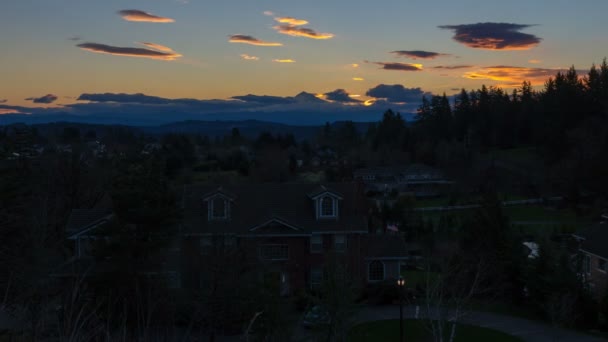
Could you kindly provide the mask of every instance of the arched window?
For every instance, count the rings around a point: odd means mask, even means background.
[[[382,261],[374,260],[376,261],[371,261],[368,266],[368,280],[371,281],[381,281],[385,279],[385,269],[384,264]]]
[[[229,202],[225,198],[219,197],[215,197],[210,203],[210,219],[227,219],[229,216]]]
[[[319,216],[332,217],[330,216],[335,216],[334,205],[334,200],[331,196],[326,196],[321,199],[321,215]]]

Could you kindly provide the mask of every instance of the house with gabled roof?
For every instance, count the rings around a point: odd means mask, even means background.
[[[579,251],[583,259],[582,265],[584,278],[590,290],[598,300],[604,297],[602,296],[608,295],[608,222],[604,221],[581,230],[573,235],[579,242]]]
[[[233,246],[247,254],[247,258],[256,260],[265,266],[266,271],[275,274],[280,281],[281,294],[290,294],[295,289],[313,288],[320,285],[327,253],[339,256],[344,262],[350,275],[357,279],[366,279],[362,251],[365,237],[368,233],[367,218],[368,207],[365,198],[356,184],[348,183],[318,185],[301,183],[265,183],[218,186],[198,185],[185,187],[183,194],[183,218],[180,231],[190,246],[197,246],[200,252],[190,250],[191,254],[206,255],[205,249],[216,248],[218,244]]]

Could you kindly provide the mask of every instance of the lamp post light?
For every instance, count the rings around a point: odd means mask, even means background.
[[[399,342],[403,342],[404,340],[403,327],[403,292],[405,285],[405,280],[401,276],[397,281],[397,283],[399,291],[399,295],[400,315],[400,338]]]

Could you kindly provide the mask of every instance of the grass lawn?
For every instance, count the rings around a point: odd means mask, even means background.
[[[378,341],[389,342],[399,340],[399,320],[383,320],[360,324],[356,326],[350,331],[348,341],[355,342],[374,342]],[[522,340],[516,337],[491,329],[462,324],[458,324],[456,331],[455,342],[479,342],[483,341],[500,342],[521,342]],[[421,342],[432,341],[432,337],[423,320],[405,320],[404,330],[405,340],[409,342]]]

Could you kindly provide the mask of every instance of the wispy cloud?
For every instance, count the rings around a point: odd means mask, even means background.
[[[364,78],[358,77],[353,77],[352,80],[357,81],[364,81]]]
[[[52,103],[58,99],[59,98],[55,95],[51,94],[47,94],[47,95],[40,97],[33,97],[27,98],[24,100],[31,101],[34,103],[47,104],[48,104]]]
[[[176,52],[172,49],[166,46],[159,44],[148,42],[139,42],[137,43],[155,50],[172,53],[174,53]]]
[[[495,23],[488,22],[482,23],[459,25],[445,25],[439,26],[439,28],[453,30],[455,34],[452,39],[471,48],[497,50],[527,50],[532,48],[539,44],[542,39],[534,35],[518,32],[534,25],[526,25],[510,23]]]
[[[249,35],[235,34],[229,36],[229,42],[234,43],[241,43],[258,46],[281,46],[284,44],[277,42],[270,42],[261,40]]]
[[[133,9],[127,10],[122,10],[117,13],[125,20],[135,22],[140,22],[163,23],[171,23],[175,21],[175,20],[171,18],[154,15],[150,13],[144,11]]]
[[[123,47],[119,47],[95,43],[82,43],[82,44],[75,45],[80,48],[91,52],[108,54],[122,56],[146,58],[169,61],[175,60],[183,56],[171,50],[171,52],[159,51],[143,48]]]
[[[520,85],[524,81],[528,81],[533,85],[542,85],[550,77],[554,76],[559,71],[565,71],[565,69],[530,68],[526,67],[506,66],[500,65],[498,66],[494,66],[486,67],[473,71],[465,73],[463,77],[470,79],[490,80],[504,83],[506,85]]]
[[[7,99],[0,99],[0,104],[8,102],[7,101]]]
[[[16,109],[6,108],[0,108],[0,115],[7,114],[25,114]]]
[[[438,69],[451,70],[462,69],[471,68],[475,66],[469,65],[441,65],[439,66],[435,66],[431,68],[434,69]]]
[[[404,57],[414,59],[433,59],[439,57],[446,56],[450,56],[450,54],[441,53],[418,50],[400,50],[398,51],[392,51],[391,53],[401,57]]]
[[[388,62],[376,62],[364,61],[367,63],[379,65],[383,68],[380,68],[385,70],[406,71],[419,71],[423,70],[423,65],[421,64],[408,63]]]
[[[264,11],[263,14],[267,16],[273,16],[275,15],[274,12],[270,11]]]
[[[273,59],[273,62],[282,63],[295,63],[296,61],[292,59]]]
[[[358,68],[359,66],[360,65],[356,63],[353,63],[349,65],[354,68]]]
[[[78,41],[82,39],[80,36],[72,36],[68,38],[68,40],[73,41]]]
[[[300,27],[293,25],[278,25],[273,27],[276,31],[282,34],[298,37],[304,37],[314,39],[323,40],[333,38],[335,34],[329,33],[319,33],[312,29],[308,28]]]
[[[534,64],[538,64],[542,63],[542,61],[537,59],[532,59],[528,61],[529,63]]]
[[[255,61],[259,60],[259,57],[255,56],[253,56],[246,54],[242,54],[240,55],[242,59],[247,60],[255,60]]]
[[[280,23],[289,25],[294,26],[298,26],[305,25],[309,23],[307,20],[294,18],[295,17],[276,17],[275,20],[276,21]]]

